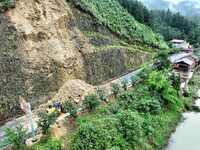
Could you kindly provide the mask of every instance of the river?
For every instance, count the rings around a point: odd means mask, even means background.
[[[183,119],[180,123],[176,129],[176,131],[172,134],[167,147],[166,150],[200,150],[200,113],[194,112],[187,112],[183,113]],[[200,107],[200,100],[199,98],[196,102],[196,106]]]

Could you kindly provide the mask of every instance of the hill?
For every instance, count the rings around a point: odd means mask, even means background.
[[[137,22],[118,2],[113,0],[91,1],[82,1],[48,0],[39,1],[31,0],[28,1],[24,0],[17,1],[9,0],[2,0],[0,3],[0,18],[1,22],[0,31],[0,89],[1,93],[0,98],[0,121],[17,115],[21,113],[19,106],[19,96],[23,96],[26,100],[30,102],[34,108],[50,100],[55,100],[54,96],[68,100],[70,96],[66,97],[61,95],[57,95],[58,91],[70,80],[79,79],[91,84],[96,85],[119,76],[139,67],[145,63],[151,61],[155,53],[161,48],[167,48],[166,44],[160,36],[144,25]],[[62,92],[65,95],[69,95]]]
[[[147,25],[148,26],[155,32],[156,32],[160,34],[164,37],[166,41],[170,41],[172,39],[176,38],[181,39],[185,39],[191,43],[192,44],[198,45],[200,42],[200,26],[198,23],[198,18],[195,19],[186,17],[182,15],[178,12],[175,12],[168,9],[166,10],[151,10],[146,7],[140,2],[136,0],[119,0],[120,4],[126,9],[127,9],[130,14],[136,18],[136,20]],[[156,0],[157,4],[155,2],[155,7],[158,6],[159,8],[159,1],[157,2]],[[163,1],[162,4],[166,3],[168,4],[170,2]],[[166,5],[162,5],[167,8],[169,7]],[[152,3],[154,2],[153,0]]]

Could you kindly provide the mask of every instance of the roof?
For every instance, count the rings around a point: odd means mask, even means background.
[[[177,61],[176,62],[176,63],[183,62],[191,66],[191,65],[195,64],[193,63],[195,62],[187,58],[182,58],[184,59],[181,59]]]
[[[174,63],[179,60],[185,57],[190,56],[191,56],[191,53],[188,53],[182,52],[180,53],[171,55],[169,58],[169,60],[173,63]]]
[[[172,43],[182,43],[187,42],[185,40],[175,39],[171,40]]]

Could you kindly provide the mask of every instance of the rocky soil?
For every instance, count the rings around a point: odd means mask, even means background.
[[[21,113],[19,107],[19,96],[23,96],[27,101],[31,102],[32,106],[36,107],[52,99],[69,99],[69,96],[77,100],[77,96],[81,97],[94,88],[86,83],[97,84],[123,74],[131,69],[136,68],[147,60],[151,59],[151,55],[147,53],[129,53],[128,48],[118,47],[120,42],[115,39],[116,36],[102,25],[98,24],[98,22],[88,14],[72,6],[73,0],[68,1],[62,0],[16,0],[15,7],[0,14],[0,102],[0,122]],[[88,37],[86,32],[95,32],[101,35],[98,37]],[[102,38],[103,36],[111,40],[106,40]],[[81,92],[80,96],[76,94]]]

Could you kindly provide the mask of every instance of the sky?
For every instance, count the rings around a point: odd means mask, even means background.
[[[164,10],[162,9],[167,10],[169,8],[171,11],[178,12],[182,13],[184,16],[200,16],[200,0],[139,0],[141,1],[148,7],[151,9],[159,9]]]
[[[164,0],[175,4],[178,4],[180,2],[185,1],[183,0]],[[191,1],[193,0],[189,0],[187,1]]]
[[[183,1],[188,1],[192,2],[192,1],[196,2],[200,2],[200,0],[164,0],[170,2],[174,4],[177,4]]]
[[[175,4],[177,4],[182,1],[185,1],[183,0],[164,0]]]

